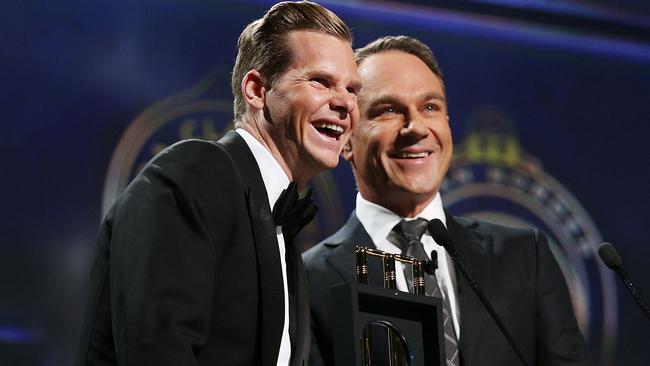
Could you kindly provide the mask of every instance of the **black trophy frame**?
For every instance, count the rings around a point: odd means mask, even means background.
[[[342,283],[331,288],[331,298],[330,308],[333,320],[333,335],[336,366],[365,366],[362,362],[362,332],[367,325],[374,322],[388,322],[397,328],[406,340],[411,357],[411,366],[445,366],[444,345],[444,337],[442,321],[442,300],[438,298],[414,294],[370,285],[353,283]]]

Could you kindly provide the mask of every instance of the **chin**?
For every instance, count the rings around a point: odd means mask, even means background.
[[[338,166],[339,160],[337,155],[336,159],[329,159],[322,161],[319,162],[322,164],[320,164],[323,170],[332,169],[336,168]]]
[[[402,189],[407,192],[411,194],[421,196],[425,196],[434,195],[436,192],[435,187],[428,182],[423,182],[423,184],[413,184],[413,182],[403,182]]]
[[[314,163],[314,165],[322,170],[327,169],[331,169],[336,168],[339,162],[339,154],[332,152],[326,152],[320,151],[315,154],[310,154],[310,158]]]

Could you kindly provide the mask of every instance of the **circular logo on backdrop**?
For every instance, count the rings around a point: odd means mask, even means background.
[[[130,123],[119,141],[111,159],[104,187],[102,206],[102,216],[107,213],[113,203],[128,184],[145,165],[148,161],[165,148],[182,139],[196,138],[208,140],[218,140],[224,133],[233,128],[232,118],[233,114],[231,99],[218,96],[230,94],[229,71],[211,73],[191,88],[156,103],[146,109]],[[334,232],[343,225],[345,217],[334,179],[330,172],[326,171],[312,179],[310,183],[314,191],[314,198],[319,208],[319,212],[315,219],[301,232],[297,241],[307,248],[312,246],[328,233]]]
[[[543,171],[541,163],[525,152],[520,144],[512,121],[502,112],[491,108],[483,108],[471,114],[465,139],[455,146],[454,160],[441,188],[441,193],[446,208],[454,214],[512,226],[534,226],[544,231],[548,236],[551,249],[566,279],[580,328],[592,348],[600,351],[598,365],[612,365],[617,323],[617,299],[613,276],[597,257],[597,248],[602,239],[595,225],[583,207],[569,191],[555,179]]]

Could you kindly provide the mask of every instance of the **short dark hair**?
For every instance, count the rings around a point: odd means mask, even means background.
[[[378,53],[392,50],[404,52],[415,56],[425,63],[432,72],[441,80],[444,86],[444,77],[441,69],[435,56],[429,47],[425,44],[417,39],[402,35],[400,36],[388,36],[380,38],[372,42],[361,48],[355,50],[355,59],[358,66],[367,58]]]
[[[352,43],[352,36],[349,28],[336,14],[318,4],[308,1],[299,2],[282,2],[272,6],[263,17],[252,22],[242,31],[238,41],[238,53],[232,75],[231,83],[234,100],[234,113],[235,121],[239,120],[246,110],[241,85],[242,79],[247,72],[254,69],[258,70],[263,76],[268,87],[272,87],[275,82],[291,62],[292,55],[286,41],[286,36],[290,31],[305,30],[310,30],[330,35]]]

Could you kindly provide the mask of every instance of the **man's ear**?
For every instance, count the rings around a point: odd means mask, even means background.
[[[256,70],[250,70],[244,75],[241,85],[244,100],[249,104],[251,108],[258,110],[262,110],[265,104],[265,92],[266,92],[264,80],[261,74]]]
[[[352,146],[351,137],[350,137],[345,144],[342,149],[341,153],[344,159],[348,161],[353,165],[354,165],[353,158]]]

